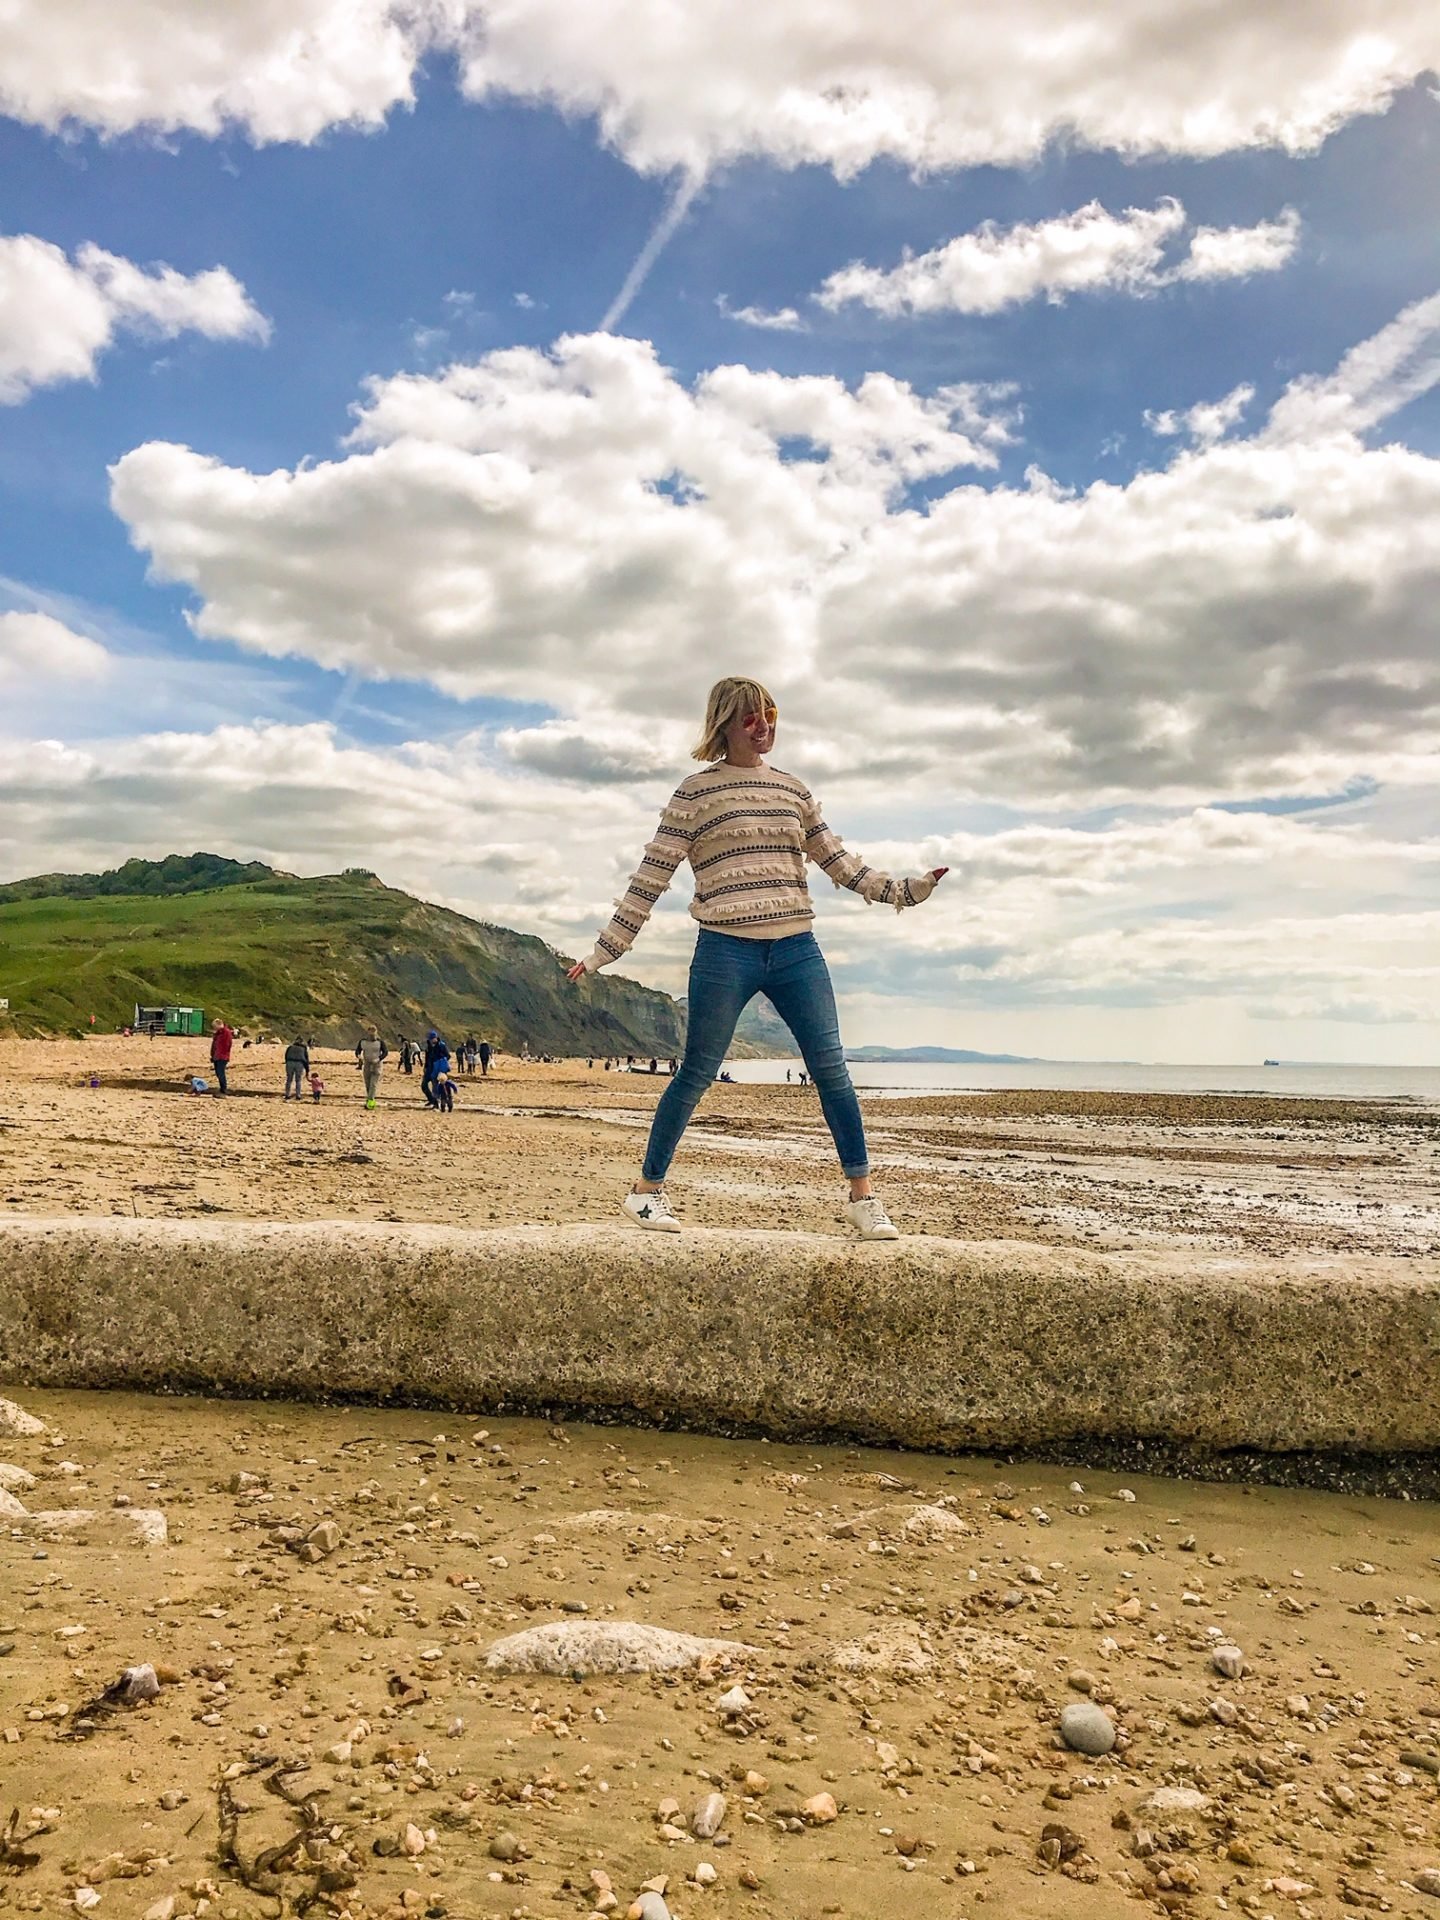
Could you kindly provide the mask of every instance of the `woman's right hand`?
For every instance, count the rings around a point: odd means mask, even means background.
[[[583,962],[578,962],[567,971],[566,977],[569,982],[576,982],[585,977],[587,970]]]

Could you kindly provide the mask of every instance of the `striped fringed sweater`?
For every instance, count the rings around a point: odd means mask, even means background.
[[[806,859],[814,862],[837,885],[900,910],[926,899],[936,884],[931,873],[897,880],[847,851],[823,819],[818,803],[800,780],[765,764],[745,769],[720,762],[689,775],[675,791],[638,868],[584,966],[592,973],[627,952],[680,865],[688,859],[696,876],[691,914],[704,928],[750,938],[774,939],[807,930],[815,916],[806,879]]]

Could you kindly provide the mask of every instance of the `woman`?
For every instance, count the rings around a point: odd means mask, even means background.
[[[680,1228],[663,1189],[670,1162],[700,1097],[718,1075],[743,1009],[757,991],[764,991],[794,1036],[816,1087],[851,1192],[846,1214],[862,1239],[897,1239],[900,1235],[872,1190],[861,1113],[845,1062],[830,976],[811,929],[813,913],[804,871],[808,857],[838,885],[899,910],[926,899],[948,868],[905,880],[893,879],[847,851],[825,823],[818,804],[800,780],[767,764],[778,720],[776,704],[760,682],[726,677],[711,688],[703,733],[692,754],[706,765],[682,781],[665,809],[655,836],[593,952],[568,971],[575,982],[626,953],[682,861],[689,860],[696,880],[691,913],[701,926],[690,974],[684,1062],[658,1101],[640,1178],[625,1199],[624,1208],[642,1227],[674,1232]]]

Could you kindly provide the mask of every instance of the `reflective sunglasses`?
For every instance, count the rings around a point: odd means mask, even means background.
[[[749,713],[743,716],[742,724],[748,730],[756,730],[763,724],[774,727],[778,719],[778,707],[771,705],[761,711]]]

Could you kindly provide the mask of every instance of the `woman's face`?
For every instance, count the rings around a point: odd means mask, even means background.
[[[770,705],[763,708],[746,706],[741,709],[726,729],[727,751],[731,759],[761,758],[773,749],[778,723],[778,712],[776,706]]]

